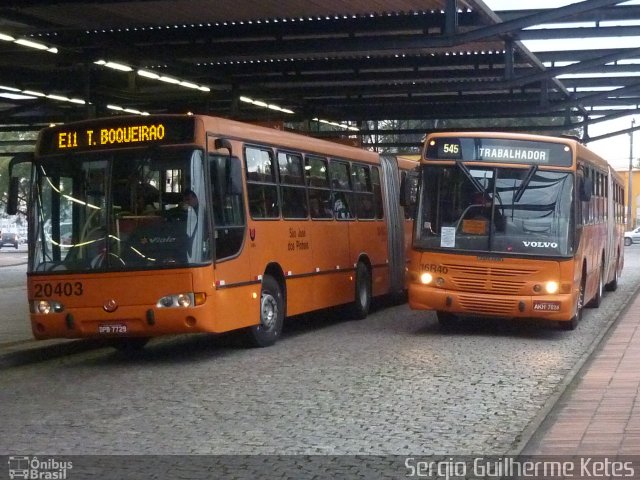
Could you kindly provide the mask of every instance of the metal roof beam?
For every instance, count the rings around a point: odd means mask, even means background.
[[[519,40],[537,40],[541,39],[545,40],[549,39],[592,38],[613,37],[636,36],[640,36],[640,26],[611,26],[607,27],[591,27],[569,28],[554,28],[534,30],[527,30],[519,31],[516,35]]]
[[[508,83],[513,86],[525,85],[536,81],[540,81],[549,78],[555,77],[559,75],[583,71],[594,66],[599,66],[622,59],[635,56],[640,54],[640,48],[620,50],[613,53],[583,61],[562,67],[555,67],[536,74],[521,76]]]
[[[486,38],[497,35],[504,35],[543,23],[558,21],[575,14],[582,13],[608,6],[615,5],[624,2],[620,0],[586,0],[562,7],[544,10],[544,11],[495,24],[490,26],[482,27],[460,35],[462,42],[470,42]],[[494,14],[496,19],[500,19],[500,16]]]
[[[602,7],[596,10],[592,10],[585,12],[576,13],[563,18],[563,22],[586,22],[591,21],[596,22],[622,20],[627,20],[631,18],[640,18],[640,5],[617,5],[613,6]],[[543,13],[549,9],[530,9],[526,10],[504,10],[497,12],[497,15],[505,21],[509,21],[531,15],[537,15]]]

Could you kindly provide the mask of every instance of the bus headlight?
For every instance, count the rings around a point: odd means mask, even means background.
[[[33,309],[34,313],[42,314],[46,315],[52,313],[59,313],[64,310],[64,306],[60,302],[48,300],[38,300],[33,302]]]
[[[183,308],[190,307],[193,303],[193,301],[189,294],[181,294],[177,296],[177,302],[180,307],[185,307]]]
[[[545,284],[545,286],[546,292],[550,294],[554,294],[558,292],[559,288],[559,283],[554,281],[550,281]]]
[[[433,280],[433,276],[429,273],[427,272],[425,272],[421,274],[420,279],[421,283],[427,285],[425,284],[430,284]]]
[[[191,293],[183,293],[165,296],[159,299],[156,305],[157,308],[186,308],[190,307],[194,305],[194,294],[190,292]]]

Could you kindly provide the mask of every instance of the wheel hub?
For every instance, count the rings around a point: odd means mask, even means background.
[[[262,296],[261,305],[261,323],[265,329],[269,330],[274,327],[277,316],[277,309],[278,311],[277,303],[275,299],[272,295],[266,294]]]

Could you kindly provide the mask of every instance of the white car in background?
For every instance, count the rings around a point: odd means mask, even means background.
[[[3,232],[0,237],[0,248],[6,245],[12,246],[17,249],[20,242],[20,238],[18,232]]]
[[[634,243],[640,243],[640,227],[637,227],[637,228],[631,231],[626,231],[624,234],[624,242],[625,246],[628,246],[633,244]]]

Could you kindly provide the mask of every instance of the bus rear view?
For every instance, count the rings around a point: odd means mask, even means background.
[[[621,212],[621,181],[603,160],[591,155],[575,141],[560,138],[490,133],[444,133],[428,136],[423,153],[416,225],[410,267],[409,301],[412,308],[436,310],[440,323],[449,324],[459,316],[515,318],[540,318],[557,322],[564,328],[575,329],[584,303],[598,303],[604,286],[615,287],[622,263],[617,212]]]

